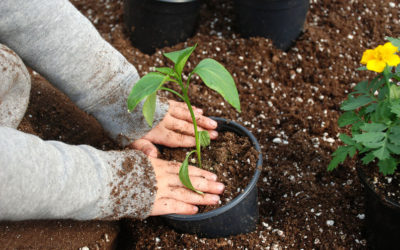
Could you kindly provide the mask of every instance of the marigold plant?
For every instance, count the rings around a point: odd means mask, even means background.
[[[369,70],[379,73],[376,77],[371,80],[366,80],[362,81],[356,85],[353,92],[349,94],[347,99],[342,103],[341,108],[344,112],[339,118],[338,123],[340,127],[349,127],[350,134],[340,134],[339,138],[345,144],[337,148],[329,165],[327,170],[333,170],[348,157],[354,157],[357,153],[365,165],[375,161],[379,167],[379,171],[385,175],[394,173],[400,161],[400,62],[400,58],[398,54],[400,46],[400,39],[396,38],[386,37],[390,41],[383,45],[380,45],[373,50],[369,49],[364,52],[361,61],[365,66],[358,69],[361,70]]]

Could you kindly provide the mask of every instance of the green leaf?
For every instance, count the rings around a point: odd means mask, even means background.
[[[161,86],[168,78],[168,76],[163,75],[159,73],[153,72],[151,72],[143,77],[136,83],[132,89],[130,94],[127,100],[128,104],[128,110],[131,111],[138,105],[141,100],[153,93],[157,91]]]
[[[209,145],[210,145],[210,137],[208,131],[199,131],[199,136],[200,146],[205,147]]]
[[[195,68],[192,72],[199,75],[205,84],[210,88],[216,91],[224,97],[237,111],[241,112],[239,96],[236,87],[235,83],[230,73],[219,63],[212,59],[208,58],[202,60]]]
[[[366,66],[363,66],[356,69],[356,70],[360,71],[364,71],[367,70]]]
[[[390,142],[396,145],[399,145],[400,147],[400,128],[399,126],[395,126],[390,129],[390,133],[388,134],[388,138]]]
[[[353,136],[353,139],[358,142],[361,143],[362,143],[379,142],[385,138],[385,133],[381,132],[367,132],[369,133],[358,134]]]
[[[371,162],[375,159],[375,155],[371,152],[370,152],[367,154],[361,159],[363,164],[367,165],[367,164]]]
[[[392,102],[392,104],[390,108],[391,112],[397,115],[398,118],[400,118],[400,100],[395,100],[397,101]]]
[[[156,109],[156,101],[157,97],[156,93],[158,92],[153,92],[155,93],[150,94],[144,103],[142,111],[145,118],[147,122],[150,127],[153,125],[155,109]]]
[[[373,101],[369,96],[362,95],[356,98],[355,98],[352,96],[350,96],[348,100],[344,101],[341,107],[342,110],[347,111],[354,110],[367,104]]]
[[[382,160],[378,162],[379,170],[383,175],[393,174],[397,167],[397,163],[396,163],[395,159],[391,158],[384,160]]]
[[[368,81],[366,80],[359,82],[354,88],[355,91],[351,93],[353,94],[360,93],[364,94],[368,94],[369,92],[368,85]]]
[[[400,64],[398,65],[397,66],[395,70],[396,73],[399,73],[400,71]]]
[[[390,41],[393,45],[399,48],[400,51],[400,38],[386,37],[385,36],[386,40]]]
[[[386,149],[388,148],[384,146],[374,151],[373,152],[374,155],[380,160],[384,160],[389,158],[390,157],[390,153],[388,149]]]
[[[195,189],[192,184],[189,175],[189,167],[188,160],[191,154],[195,153],[197,151],[193,150],[188,154],[186,155],[185,159],[182,164],[179,171],[179,177],[183,185],[189,189],[193,191],[203,195],[204,193]]]
[[[365,112],[367,114],[371,113],[375,111],[377,109],[378,105],[377,103],[372,103],[366,107]]]
[[[390,152],[392,152],[394,154],[400,155],[400,146],[398,145],[393,144],[391,143],[387,143],[386,145]]]
[[[155,68],[155,70],[159,72],[172,77],[176,77],[176,73],[172,68],[166,67],[158,67],[160,68]]]
[[[396,85],[391,85],[390,88],[390,99],[393,100],[399,100],[400,98],[400,87]]]
[[[389,117],[390,117],[392,113],[390,109],[391,105],[386,101],[382,102],[380,102],[377,107],[376,112],[374,112],[371,116],[371,120],[376,123],[385,123],[389,121],[390,120]]]
[[[333,157],[329,164],[327,168],[328,171],[331,171],[336,168],[339,164],[343,163],[347,156],[350,150],[353,146],[339,146],[336,150],[332,155]]]
[[[354,142],[351,137],[350,137],[346,134],[340,134],[339,137],[343,143],[347,144],[348,145],[353,145],[355,144],[355,140]]]
[[[197,46],[197,44],[196,44],[192,47],[188,47],[182,50],[166,53],[163,55],[172,61],[173,61],[175,65],[174,67],[176,72],[178,76],[181,76],[183,69],[189,57],[195,49]]]
[[[345,112],[339,117],[338,121],[338,125],[341,127],[342,127],[355,123],[355,122],[360,120],[360,119],[354,111],[347,111],[349,112]]]
[[[365,131],[370,132],[381,132],[386,129],[387,129],[387,126],[385,124],[379,123],[364,123],[360,128]]]

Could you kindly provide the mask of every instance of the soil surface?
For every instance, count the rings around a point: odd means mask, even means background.
[[[293,47],[286,52],[276,49],[270,40],[263,38],[242,39],[235,31],[235,17],[231,0],[203,0],[196,34],[185,42],[172,47],[160,49],[153,55],[145,55],[132,46],[123,28],[123,1],[73,0],[78,9],[92,21],[104,38],[123,54],[138,70],[142,76],[156,67],[171,66],[161,53],[183,48],[198,43],[198,47],[190,59],[189,70],[203,58],[211,57],[223,63],[235,78],[242,103],[242,113],[238,113],[232,108],[215,92],[207,89],[197,80],[191,85],[192,104],[204,109],[207,115],[218,116],[234,120],[247,127],[261,143],[264,159],[263,170],[258,184],[259,192],[260,219],[256,231],[249,234],[217,239],[201,239],[192,235],[176,233],[156,217],[140,221],[122,221],[119,246],[129,249],[234,249],[367,249],[364,233],[364,198],[354,165],[350,160],[333,172],[326,171],[332,151],[339,145],[337,119],[341,113],[340,105],[353,85],[371,74],[357,71],[363,51],[384,43],[384,36],[400,36],[400,3],[391,0],[311,0],[303,32]],[[30,106],[20,127],[21,131],[36,134],[45,139],[55,139],[74,144],[89,144],[102,149],[115,149],[116,145],[109,140],[95,120],[71,104],[66,97],[57,98],[53,95],[58,92],[39,76],[32,73],[33,83]],[[81,247],[91,243],[69,235],[69,242],[79,241]],[[0,239],[8,227],[0,224]],[[52,237],[48,234],[37,234],[38,238]],[[18,242],[18,229],[13,236],[14,242]]]

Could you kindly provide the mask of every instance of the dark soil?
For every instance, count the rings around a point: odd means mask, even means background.
[[[245,249],[365,249],[364,202],[361,186],[354,167],[349,161],[331,173],[326,171],[332,151],[339,145],[337,119],[340,114],[340,105],[354,84],[367,77],[369,73],[356,71],[363,51],[384,43],[384,36],[400,36],[399,3],[389,0],[312,0],[303,33],[288,52],[275,49],[271,41],[263,38],[242,39],[234,30],[235,18],[231,1],[225,0],[203,0],[199,26],[195,36],[176,46],[162,49],[150,56],[142,53],[131,45],[123,29],[122,1],[73,0],[74,4],[92,21],[106,39],[135,65],[142,76],[151,70],[153,66],[171,66],[162,53],[198,43],[198,47],[191,58],[190,69],[203,58],[211,57],[223,63],[234,76],[242,103],[242,113],[237,113],[218,94],[205,88],[197,79],[191,89],[193,104],[204,109],[207,115],[223,117],[237,121],[248,128],[260,142],[264,157],[263,171],[258,184],[259,190],[260,219],[255,232],[227,238],[213,239],[200,239],[193,235],[179,234],[169,228],[157,217],[141,221],[123,221],[121,238],[126,248],[147,249],[231,249],[236,248]],[[105,135],[96,121],[73,106],[63,98],[54,98],[53,90],[47,91],[48,85],[33,74],[34,81],[31,97],[31,103],[20,129],[40,136],[45,139],[56,139],[75,144],[86,143],[102,149],[117,148]],[[76,240],[82,246],[89,245],[90,241],[70,236],[71,247]],[[0,224],[0,241],[7,229],[11,225]],[[13,242],[19,242],[18,230],[14,230]],[[53,236],[45,233],[35,237],[48,238]],[[78,227],[77,231],[86,229]]]
[[[223,194],[220,197],[220,203],[213,206],[199,206],[199,212],[207,212],[226,204],[244,191],[244,190],[250,182],[256,170],[259,153],[252,145],[250,140],[246,137],[241,137],[231,132],[224,132],[219,134],[218,138],[215,140],[207,147],[202,150],[202,168],[210,171],[214,173],[218,176],[218,181],[224,183],[226,187]],[[167,160],[183,162],[187,153],[194,149],[177,149],[165,148],[162,152],[161,158]],[[190,159],[189,164],[196,166],[197,155],[196,157],[194,153]]]

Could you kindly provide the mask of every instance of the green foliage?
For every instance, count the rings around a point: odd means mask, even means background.
[[[370,81],[366,80],[362,81],[356,85],[353,92],[349,94],[347,100],[342,103],[341,108],[345,112],[339,117],[338,124],[341,127],[349,127],[351,131],[351,135],[341,134],[340,138],[344,145],[337,148],[328,167],[329,171],[333,170],[340,164],[344,162],[347,157],[351,158],[358,153],[363,164],[368,164],[376,160],[380,172],[385,175],[394,173],[400,161],[400,88],[397,83],[400,79],[400,66],[392,67],[387,65],[384,71]],[[386,38],[395,46],[400,47],[400,39],[392,38]],[[356,70],[366,70],[364,66]]]
[[[240,104],[238,92],[232,76],[221,64],[214,60],[209,58],[202,60],[189,75],[186,85],[182,80],[182,73],[188,59],[195,49],[197,45],[186,48],[182,50],[167,53],[163,54],[174,63],[174,68],[165,67],[161,67],[154,69],[158,72],[151,72],[141,78],[133,87],[127,101],[129,111],[132,111],[142,100],[146,98],[143,104],[142,113],[150,127],[153,123],[156,104],[156,94],[158,90],[165,90],[175,94],[184,101],[187,105],[191,115],[194,128],[196,143],[196,150],[187,155],[186,159],[182,164],[179,174],[181,182],[188,188],[199,193],[202,192],[195,190],[190,181],[188,170],[188,159],[191,154],[195,152],[197,153],[199,167],[201,167],[201,148],[210,145],[210,137],[207,131],[198,131],[196,119],[189,99],[189,83],[193,74],[198,74],[205,84],[207,86],[222,95],[234,108],[240,112]],[[181,89],[181,94],[175,91],[163,86],[167,82],[177,83]]]

